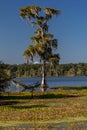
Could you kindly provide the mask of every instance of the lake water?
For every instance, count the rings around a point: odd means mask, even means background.
[[[62,86],[66,86],[64,87],[69,86],[87,86],[87,76],[82,76],[84,77],[53,77],[47,78],[47,82],[49,87],[48,89],[52,88],[53,87]],[[41,82],[41,78],[39,77],[37,78],[17,78],[14,80],[18,80],[25,84],[29,85],[33,84],[32,85],[37,82]],[[15,89],[15,86],[12,82],[11,84],[10,91],[19,91],[22,89],[20,87],[16,87]]]
[[[63,86],[73,86],[71,87],[76,86],[87,86],[87,77],[85,76],[83,77],[53,77],[47,78],[47,82],[50,87]],[[74,122],[75,124],[75,126],[74,126],[70,124],[70,127],[68,123],[67,125],[67,122],[63,123],[65,122],[58,124],[60,123],[56,124],[53,124],[49,126],[47,126],[49,127],[45,129],[50,130],[51,128],[56,130],[57,129],[61,130],[65,129],[63,130],[67,129],[66,130],[70,129],[75,130],[87,130],[87,121],[83,121],[82,126],[78,121],[76,126],[76,122]],[[41,82],[41,78],[16,78],[16,80],[18,80],[28,85],[30,84],[30,85],[35,83],[36,82]],[[33,129],[31,125],[28,125],[24,124],[26,125],[21,125],[13,127],[12,128],[15,129],[24,129],[28,130],[29,129]],[[19,87],[15,87],[15,85],[11,83],[10,91],[16,92],[14,91],[20,91],[20,88]],[[0,126],[0,130],[5,130],[5,129],[4,129],[1,127]],[[6,127],[6,130],[8,130],[11,129],[9,128],[7,129]]]

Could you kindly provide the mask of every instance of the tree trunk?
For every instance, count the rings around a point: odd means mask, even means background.
[[[46,77],[45,65],[45,61],[43,59],[42,68],[42,77],[41,86],[41,90],[42,92],[46,91],[47,88]]]

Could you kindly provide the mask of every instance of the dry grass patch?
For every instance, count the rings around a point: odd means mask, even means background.
[[[41,122],[45,123],[56,122],[70,121],[75,120],[86,119],[87,117],[87,92],[84,88],[84,90],[68,90],[60,89],[55,91],[45,92],[44,94],[40,92],[35,92],[34,95],[34,99],[31,99],[30,93],[15,93],[7,95],[7,94],[2,95],[0,102],[0,121],[1,123],[6,122],[27,122],[36,122],[41,123]]]

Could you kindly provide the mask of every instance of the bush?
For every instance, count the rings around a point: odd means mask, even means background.
[[[4,69],[0,69],[0,93],[4,92],[6,87],[8,86],[8,82],[10,79],[10,78],[7,74]]]

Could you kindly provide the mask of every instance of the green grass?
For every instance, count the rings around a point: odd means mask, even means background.
[[[87,118],[87,87],[67,87],[67,89],[63,88],[65,87],[59,88],[58,86],[58,89],[50,91],[44,93],[40,92],[34,92],[34,96],[33,100],[31,97],[31,93],[30,92],[16,93],[5,93],[0,96],[0,126],[11,126],[23,124],[32,124],[32,125],[36,124],[41,126],[45,125],[48,126],[52,124],[63,122],[70,122],[75,121],[86,120]]]

